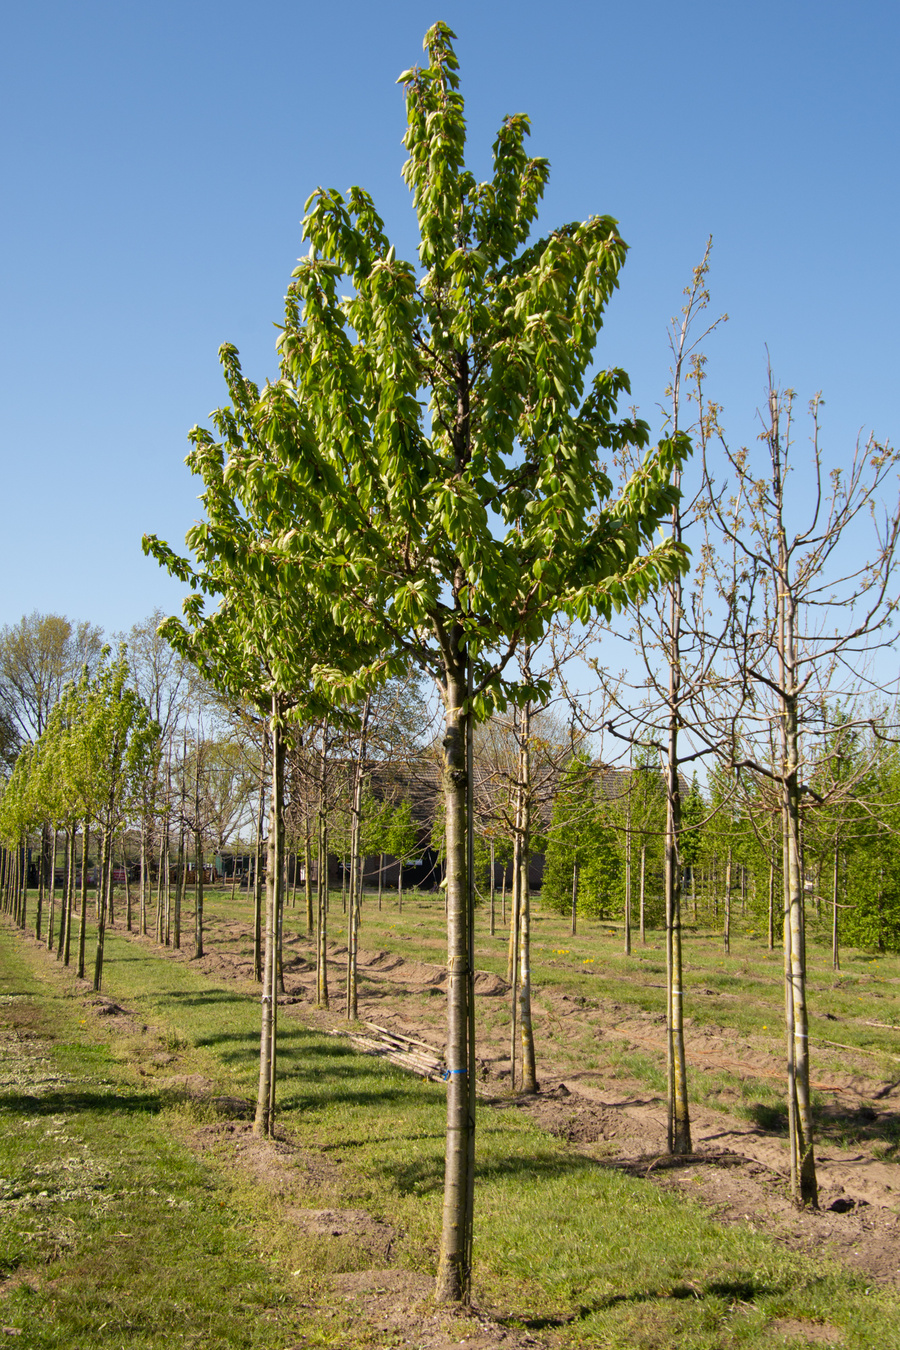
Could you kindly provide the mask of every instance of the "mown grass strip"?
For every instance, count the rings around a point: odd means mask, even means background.
[[[0,929],[0,1020],[4,1036],[0,1126],[0,1325],[25,1350],[163,1349],[178,1345],[210,1350],[270,1350],[290,1344],[350,1345],[353,1337],[338,1320],[323,1338],[318,1312],[299,1307],[298,1283],[273,1255],[272,1235],[262,1228],[236,1182],[198,1159],[182,1140],[193,1113],[166,1103],[166,1094],[139,1077],[118,1046],[100,1040],[62,972],[55,971],[43,952],[24,946],[5,928]],[[322,1276],[314,1245],[308,1242],[306,1294]]]
[[[760,1350],[785,1343],[780,1326],[834,1327],[844,1345],[860,1350],[890,1345],[900,1318],[898,1300],[831,1265],[793,1254],[746,1227],[719,1225],[699,1207],[574,1154],[515,1110],[483,1110],[479,1122],[475,1297],[504,1317],[556,1345],[644,1349],[677,1344],[684,1350],[718,1350],[725,1345]],[[280,1125],[337,1164],[334,1199],[361,1206],[399,1231],[393,1259],[426,1272],[433,1266],[443,1174],[443,1093],[438,1086],[412,1079],[284,1016]],[[179,1265],[233,1268],[228,1285],[247,1289],[229,1315],[247,1323],[232,1341],[219,1340],[212,1295],[205,1304],[210,1318],[195,1345],[284,1345],[285,1320],[299,1315],[286,1271],[295,1268],[299,1240],[265,1198],[244,1193],[245,1216],[236,1216],[220,1176],[199,1166],[163,1133],[164,1112],[119,1105],[104,1096],[104,1144],[96,1156],[108,1161],[121,1146],[129,1175],[141,1164],[191,1180],[192,1191],[175,1190],[196,1205],[203,1237],[179,1258]],[[247,1091],[253,1081],[258,1002],[215,981],[188,963],[159,957],[113,933],[108,941],[107,992],[163,1028],[162,1040],[177,1048],[178,1067],[206,1073],[221,1091]],[[64,1288],[70,1339],[33,1339],[33,1345],[78,1345],[69,1289],[81,1289],[86,1344],[155,1345],[141,1286],[118,1281],[118,1263],[99,1260],[119,1242],[135,1242],[152,1268],[169,1242],[167,1230],[127,1226],[132,1209],[118,1211],[90,1240],[100,1274],[89,1297],[82,1272],[93,1265],[83,1249],[57,1255],[54,1289]],[[365,1255],[333,1252],[314,1269],[307,1251],[302,1300],[327,1299],[325,1275]],[[374,1344],[358,1326],[329,1332],[322,1344]],[[189,1314],[183,1290],[166,1304],[188,1335]],[[121,1330],[107,1340],[102,1321],[108,1304]],[[167,1202],[149,1205],[157,1225],[174,1212]],[[127,1071],[111,1059],[102,1069],[113,1083]],[[10,1298],[42,1298],[46,1323],[48,1292],[11,1292]],[[124,1338],[124,1319],[135,1319],[135,1307],[144,1321]],[[142,1066],[147,1074],[171,1070],[171,1064]],[[243,1260],[254,1277],[238,1273]]]

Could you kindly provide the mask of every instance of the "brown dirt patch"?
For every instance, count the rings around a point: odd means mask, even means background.
[[[431,1278],[403,1270],[389,1268],[354,1272],[333,1276],[333,1287],[340,1300],[352,1306],[357,1315],[364,1317],[373,1330],[387,1336],[415,1337],[404,1342],[421,1350],[494,1350],[498,1346],[510,1350],[525,1350],[540,1343],[527,1335],[506,1329],[476,1310],[467,1313],[456,1313],[435,1306],[433,1299],[434,1282]]]
[[[772,1321],[768,1329],[772,1335],[804,1340],[810,1344],[840,1344],[844,1337],[840,1329],[827,1323],[803,1321],[795,1319],[784,1318]]]
[[[274,1196],[289,1203],[297,1203],[309,1197],[309,1191],[332,1193],[337,1198],[341,1193],[341,1175],[339,1169],[319,1152],[304,1149],[290,1140],[282,1138],[266,1138],[252,1134],[252,1125],[243,1121],[224,1121],[201,1127],[192,1133],[191,1142],[199,1152],[210,1152],[233,1168],[239,1167]]]

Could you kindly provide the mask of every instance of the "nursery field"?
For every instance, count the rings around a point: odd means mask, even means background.
[[[390,1033],[443,1050],[443,904],[430,895],[365,900],[360,941],[360,1024],[342,1018],[341,896],[331,899],[330,1010],[313,1007],[313,949],[299,908],[284,914],[285,993],[279,1009],[279,1115],[276,1141],[254,1140],[247,1119],[257,1072],[259,1001],[253,984],[249,901],[214,891],[206,895],[206,955],[197,961],[115,927],[108,931],[103,995],[94,994],[25,934],[0,929],[0,1031],[4,1047],[0,1108],[0,1325],[24,1347],[423,1347],[678,1347],[694,1350],[822,1344],[880,1348],[900,1345],[900,1229],[896,1158],[900,1136],[900,961],[848,950],[834,973],[826,947],[810,946],[810,1003],[821,1210],[800,1215],[788,1202],[782,1100],[781,965],[757,933],[733,933],[729,957],[715,934],[687,930],[685,968],[694,1153],[673,1167],[664,1154],[664,952],[660,933],[623,956],[621,932],[583,921],[575,937],[564,920],[534,915],[534,1013],[541,1094],[518,1100],[509,1094],[509,1006],[503,925],[492,938],[481,910],[476,945],[480,1088],[473,1312],[446,1313],[430,1303],[443,1181],[443,1088],[357,1047]]]

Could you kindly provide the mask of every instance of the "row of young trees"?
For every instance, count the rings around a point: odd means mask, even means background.
[[[81,884],[77,974],[84,977],[89,843],[92,830],[101,840],[97,887],[97,939],[93,977],[95,990],[101,987],[106,921],[111,912],[113,847],[126,821],[141,812],[158,757],[159,729],[130,682],[124,650],[113,660],[105,648],[92,676],[86,666],[79,681],[66,687],[45,718],[42,733],[19,754],[0,801],[0,836],[7,845],[6,866],[16,863],[15,885],[7,888],[7,903],[22,927],[26,926],[27,870],[26,841],[36,831],[41,839],[40,878],[34,931],[41,938],[45,892],[49,900],[46,932],[49,946],[54,944],[56,881],[56,839],[61,831],[65,836],[67,862],[57,938],[57,952],[69,963],[76,880],[75,851],[79,825],[81,837]]]
[[[665,784],[656,762],[613,771],[582,753],[573,756],[554,796],[545,845],[542,904],[561,914],[623,923],[627,951],[632,925],[643,940],[646,928],[665,927]],[[812,921],[832,936],[834,966],[840,968],[840,943],[886,951],[900,951],[900,749],[876,735],[855,732],[847,737],[845,796],[824,801],[806,815],[802,832],[804,885]],[[779,802],[773,794],[723,768],[715,768],[702,790],[695,776],[690,788],[682,787],[683,831],[679,847],[686,917],[705,928],[719,925],[727,953],[731,915],[739,910],[745,928],[766,935],[771,950],[779,924],[782,871]],[[813,772],[810,783],[814,792],[821,784]]]
[[[297,269],[287,299],[279,378],[261,390],[243,376],[234,348],[222,349],[231,402],[214,419],[220,440],[196,428],[190,464],[204,479],[207,520],[188,536],[198,564],[188,564],[152,538],[146,546],[194,589],[183,627],[169,633],[218,686],[257,700],[272,726],[273,799],[266,949],[278,915],[281,743],[289,720],[297,737],[313,718],[366,729],[366,698],[412,664],[432,677],[443,706],[442,773],[448,936],[448,1120],[444,1211],[437,1288],[442,1299],[466,1298],[470,1283],[474,1171],[474,726],[511,703],[521,708],[526,742],[529,705],[547,695],[547,682],[530,678],[526,653],[560,611],[586,619],[677,575],[686,558],[675,542],[653,538],[675,502],[671,474],[689,449],[685,437],[668,438],[649,451],[617,497],[603,461],[625,443],[648,447],[647,426],[616,414],[616,398],[628,385],[623,371],[589,376],[593,347],[626,250],[613,219],[604,216],[564,227],[525,247],[549,172],[546,162],[525,154],[526,117],[506,118],[495,143],[492,178],[480,184],[464,166],[465,122],[451,32],[439,23],[426,36],[429,65],[406,72],[407,166],[420,232],[419,266],[399,260],[367,193],[320,190],[310,200],[304,225],[311,252]],[[268,1119],[273,1047],[273,984],[264,987],[259,1119]],[[202,597],[213,594],[219,607],[207,614]],[[519,908],[527,926],[526,887]]]
[[[231,403],[214,417],[220,439],[195,428],[191,467],[204,478],[207,521],[189,535],[198,570],[151,538],[147,548],[195,589],[177,640],[199,660],[207,654],[209,678],[269,704],[274,759],[287,716],[302,726],[314,715],[366,728],[367,700],[383,681],[411,663],[432,676],[444,709],[442,780],[448,927],[448,1134],[438,1296],[465,1299],[470,1279],[475,1127],[473,985],[476,819],[475,727],[512,708],[518,752],[511,814],[516,852],[510,968],[518,980],[526,1061],[529,1000],[527,857],[533,833],[532,717],[551,687],[532,661],[558,615],[580,622],[628,614],[643,662],[640,699],[612,715],[611,731],[656,752],[665,784],[664,902],[667,934],[670,1148],[690,1149],[682,1010],[681,895],[686,849],[681,786],[685,764],[711,753],[749,796],[771,785],[780,824],[792,1176],[797,1203],[816,1203],[809,1097],[801,818],[807,801],[834,799],[809,782],[810,737],[833,732],[834,674],[885,633],[894,605],[890,585],[900,514],[877,515],[880,491],[894,487],[895,457],[882,446],[864,445],[845,472],[826,477],[814,433],[810,520],[796,522],[789,486],[792,398],[771,385],[762,433],[768,464],[727,446],[715,405],[706,402],[695,321],[706,305],[704,259],[673,332],[674,368],[668,434],[650,450],[647,425],[615,410],[629,383],[621,370],[589,375],[602,316],[626,253],[615,222],[607,216],[565,226],[526,246],[548,176],[547,162],[525,154],[526,117],[508,117],[495,140],[491,179],[480,184],[464,166],[465,122],[451,32],[439,23],[426,36],[429,65],[402,75],[407,101],[406,167],[420,230],[419,266],[398,259],[368,194],[319,189],[309,200],[303,231],[311,249],[295,271],[285,306],[279,377],[261,390],[243,376],[234,347],[222,348]],[[702,471],[697,492],[684,491],[681,476],[690,446],[681,424],[691,376]],[[875,553],[839,577],[834,560],[866,514],[874,521]],[[688,531],[699,531],[698,565],[685,591]],[[716,482],[712,445],[720,446],[728,482]],[[218,609],[206,615],[202,596],[219,596]],[[616,496],[608,465],[624,470]]]
[[[900,516],[875,517],[876,557],[837,579],[833,559],[894,474],[895,459],[884,447],[864,446],[846,473],[826,478],[815,439],[811,523],[794,524],[789,486],[791,399],[771,387],[763,433],[768,465],[726,445],[717,408],[706,401],[695,323],[707,303],[704,259],[673,332],[673,378],[667,434],[652,447],[646,423],[616,412],[629,383],[624,371],[591,372],[596,340],[627,249],[610,216],[562,226],[529,245],[549,166],[526,153],[527,117],[506,118],[494,143],[491,179],[480,184],[465,167],[465,120],[450,29],[439,23],[426,34],[427,66],[405,72],[407,166],[420,235],[419,265],[399,260],[368,194],[319,189],[310,199],[303,228],[311,250],[295,271],[286,301],[278,378],[261,389],[245,376],[233,346],[221,349],[230,402],[213,416],[215,433],[195,427],[189,465],[203,479],[205,519],[188,534],[191,562],[151,535],[144,547],[191,588],[182,619],[161,627],[176,652],[265,732],[271,778],[257,1130],[270,1132],[274,1123],[279,924],[284,902],[288,747],[319,776],[314,820],[319,859],[328,857],[328,750],[340,743],[349,810],[348,1013],[355,1012],[355,946],[360,904],[367,766],[374,752],[374,702],[413,668],[431,677],[443,711],[440,770],[448,937],[447,1154],[437,1296],[467,1299],[471,1277],[475,1118],[473,950],[478,848],[512,838],[511,957],[524,1088],[537,1086],[531,1038],[528,857],[541,831],[540,708],[551,692],[557,631],[625,615],[641,661],[636,700],[606,680],[609,732],[645,749],[628,791],[624,907],[631,906],[635,856],[646,890],[654,830],[633,827],[635,814],[663,805],[663,909],[666,926],[670,1149],[690,1150],[681,966],[682,887],[687,865],[702,868],[699,793],[681,801],[686,764],[712,754],[727,785],[720,818],[754,825],[762,849],[776,819],[769,856],[782,876],[792,1165],[796,1200],[815,1204],[805,997],[804,876],[801,823],[807,804],[850,800],[836,773],[861,722],[847,688],[840,716],[833,710],[836,675],[885,632],[894,604],[889,587]],[[594,768],[571,752],[557,810],[570,813],[554,837],[570,839],[575,903],[606,903],[615,866],[589,810]],[[499,715],[511,723],[508,768],[486,775],[477,771],[476,742]],[[681,483],[691,446],[683,427],[689,385],[702,469],[694,492]],[[319,997],[326,997],[327,876],[318,868]],[[861,807],[875,838],[892,828],[889,801],[873,814]],[[867,742],[857,739],[853,782],[862,781]],[[729,482],[716,482],[713,446],[719,445]],[[815,786],[812,761],[834,780]],[[686,584],[691,531],[696,567]],[[852,856],[848,818],[842,857]]]

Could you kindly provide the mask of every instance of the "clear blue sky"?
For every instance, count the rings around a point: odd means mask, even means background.
[[[471,168],[486,172],[492,135],[504,113],[530,113],[533,149],[553,165],[544,226],[603,212],[616,216],[632,249],[601,341],[600,361],[631,371],[635,399],[651,423],[667,377],[666,324],[711,232],[713,304],[731,319],[710,345],[710,393],[722,402],[734,440],[750,440],[763,392],[767,343],[777,377],[805,399],[822,389],[827,449],[838,460],[849,453],[860,426],[895,441],[898,433],[898,167],[900,8],[886,0],[713,2],[552,3],[308,3],[104,0],[34,0],[6,10],[0,70],[3,174],[0,400],[3,476],[1,624],[36,608],[123,629],[158,605],[177,611],[182,589],[141,554],[140,535],[150,530],[179,546],[197,511],[197,485],[183,466],[187,431],[224,398],[216,351],[224,339],[239,345],[247,372],[260,380],[274,371],[274,329],[300,240],[304,200],[317,185],[368,187],[401,251],[412,256],[415,241],[402,167],[403,97],[394,79],[421,56],[424,29],[440,17],[456,30],[469,120]]]

